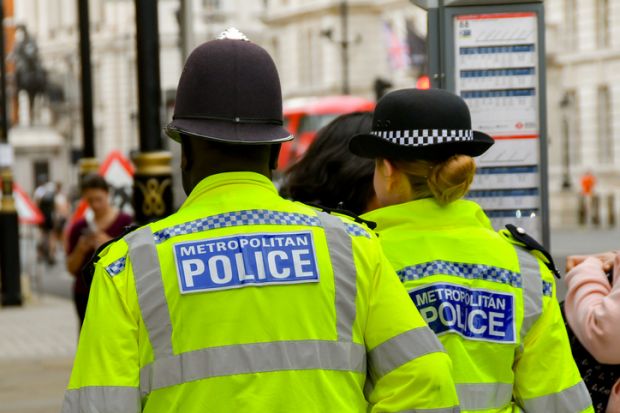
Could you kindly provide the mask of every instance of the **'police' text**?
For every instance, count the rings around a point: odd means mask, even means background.
[[[174,251],[181,293],[186,293],[227,289],[270,284],[277,284],[318,282],[319,278],[312,233],[307,231],[294,233],[265,233],[246,235],[239,235],[179,243],[174,245]]]

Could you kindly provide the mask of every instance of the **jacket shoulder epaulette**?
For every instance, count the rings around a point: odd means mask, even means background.
[[[359,224],[363,224],[373,231],[377,227],[377,223],[373,221],[366,220],[362,218],[358,215],[348,210],[335,208],[326,207],[319,204],[307,203],[307,205],[311,207],[333,215],[344,216],[350,219]]]
[[[106,242],[97,248],[91,259],[86,263],[81,272],[85,282],[89,289],[93,279],[95,269],[95,265],[107,252],[112,245],[127,235],[140,227],[134,224],[132,224],[123,228],[122,234]]]
[[[505,234],[506,230],[502,231],[506,237],[508,241],[521,246],[530,251],[536,251],[545,258],[542,260],[549,269],[559,280],[560,274],[549,251],[536,240],[525,232],[523,228],[507,223],[506,227],[508,234]]]

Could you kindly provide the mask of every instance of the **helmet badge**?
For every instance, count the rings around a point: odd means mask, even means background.
[[[216,38],[219,40],[227,39],[232,40],[236,40],[249,41],[249,40],[246,35],[234,27],[229,27]]]

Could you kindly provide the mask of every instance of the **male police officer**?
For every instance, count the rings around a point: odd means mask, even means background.
[[[88,311],[62,412],[332,412],[459,411],[448,355],[413,306],[378,246],[378,240],[360,225],[280,198],[269,178],[277,158],[280,142],[292,139],[282,127],[281,92],[275,65],[266,52],[231,29],[218,39],[201,45],[189,57],[179,83],[174,119],[167,132],[182,144],[183,185],[190,197],[176,214],[137,230],[102,250],[97,260]]]

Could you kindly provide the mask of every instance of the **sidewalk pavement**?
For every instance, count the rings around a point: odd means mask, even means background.
[[[70,300],[48,296],[34,297],[22,307],[0,307],[0,413],[47,413],[60,411],[64,393],[70,374],[77,341],[77,319],[73,305]]]

